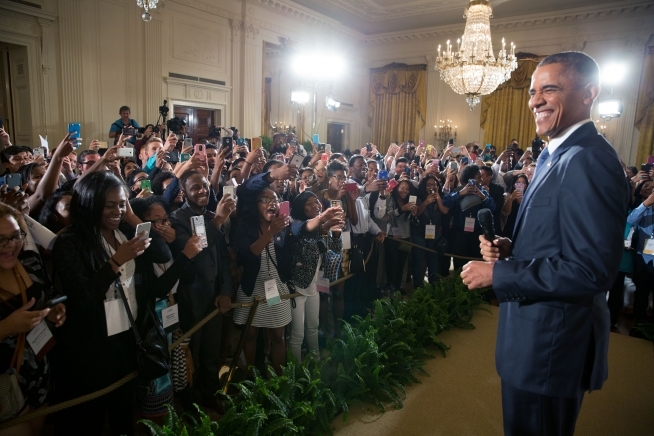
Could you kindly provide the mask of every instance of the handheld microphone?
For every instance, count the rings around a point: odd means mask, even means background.
[[[485,239],[492,243],[495,239],[494,219],[492,213],[487,207],[478,211],[477,218],[483,230]]]

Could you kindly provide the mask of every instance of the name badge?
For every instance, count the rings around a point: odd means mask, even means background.
[[[175,304],[162,310],[162,324],[165,332],[171,332],[178,329],[179,319],[178,305]]]
[[[271,279],[264,282],[265,294],[268,306],[273,306],[278,304],[282,301],[279,293],[275,279]]]
[[[425,239],[435,239],[436,231],[436,226],[434,225],[426,225],[425,230]]]
[[[465,223],[464,230],[466,232],[474,232],[475,228],[475,218],[471,217],[469,217],[465,219]]]
[[[330,284],[329,279],[325,278],[319,278],[317,282],[317,290],[322,293],[329,294],[330,290]]]
[[[346,250],[351,249],[351,236],[350,232],[343,232],[341,233],[342,239],[343,250]]]
[[[652,255],[654,255],[654,238],[649,238],[645,240],[645,246],[644,244],[643,254]]]
[[[108,336],[110,336],[127,331],[130,327],[129,321],[125,307],[121,299],[114,299],[116,300],[105,301],[104,304]]]
[[[392,236],[395,238],[402,238],[401,231],[399,227],[391,227],[391,230],[393,234]]]
[[[37,356],[40,361],[56,343],[52,333],[49,328],[44,318],[41,322],[26,335],[27,342]]]
[[[625,240],[624,241],[624,246],[626,249],[630,249],[631,247],[631,243],[634,232],[634,228],[632,227],[629,232]]]

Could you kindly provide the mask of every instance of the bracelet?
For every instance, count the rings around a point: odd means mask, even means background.
[[[253,166],[254,164],[249,162],[249,161],[246,160],[245,162],[250,165]]]
[[[108,260],[114,263],[119,269],[123,264],[118,263],[113,257],[113,256]]]

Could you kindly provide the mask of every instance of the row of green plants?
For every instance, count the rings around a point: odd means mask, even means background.
[[[198,409],[199,417],[185,414],[180,417],[171,409],[162,427],[150,421],[142,421],[155,436],[268,435],[323,435],[332,433],[331,422],[341,413],[346,420],[349,406],[359,403],[375,404],[383,412],[389,404],[396,409],[401,408],[406,395],[405,386],[419,381],[416,374],[426,374],[423,367],[434,350],[444,356],[449,348],[437,338],[440,333],[453,327],[473,329],[472,316],[483,302],[478,292],[469,291],[458,276],[417,289],[407,301],[401,298],[376,300],[372,314],[344,325],[342,338],[328,341],[326,348],[328,357],[322,359],[306,358],[300,366],[289,354],[288,363],[278,377],[270,368],[268,377],[262,377],[257,373],[255,379],[235,384],[239,394],[227,399],[227,412],[219,422],[213,422]]]

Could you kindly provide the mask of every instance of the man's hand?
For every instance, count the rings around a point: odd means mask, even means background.
[[[510,256],[511,252],[511,240],[503,237],[497,238],[492,243],[485,239],[484,235],[479,235],[481,255],[485,261],[495,261],[504,259]]]
[[[375,237],[378,242],[383,243],[385,239],[386,235],[386,233],[384,232],[379,232]]]
[[[220,311],[223,314],[227,312],[231,309],[231,298],[227,296],[221,295],[220,295],[215,298],[214,304]]]
[[[68,157],[74,150],[75,140],[71,140],[70,137],[73,133],[68,133],[60,143],[57,147],[51,159],[55,161],[60,160],[65,161]],[[70,160],[69,162],[69,171],[70,169]]]
[[[155,163],[155,167],[159,168],[160,169],[164,163],[167,156],[167,155],[166,151],[162,148],[157,153]]]
[[[65,175],[72,174],[73,170],[71,162],[69,157],[64,157],[62,160],[62,173]]]
[[[24,191],[28,185],[26,183],[22,188],[22,189],[17,186],[9,190],[7,185],[2,185],[0,188],[0,202],[4,203],[16,209],[23,214],[29,214],[29,210],[28,195]]]
[[[214,224],[218,227],[224,223],[230,215],[236,208],[236,204],[234,200],[231,196],[231,194],[225,194],[221,199],[216,208],[214,220]]]
[[[276,168],[270,172],[270,177],[274,180],[279,180],[296,179],[298,171],[295,165],[287,164],[280,167]]]
[[[487,262],[473,261],[468,263],[462,268],[461,277],[464,284],[470,289],[478,289],[492,286],[493,270],[494,262]]]
[[[178,140],[176,134],[172,133],[170,133],[166,139],[164,146],[164,149],[168,152],[170,152],[174,150],[177,144]]]
[[[88,147],[89,150],[97,151],[100,147],[100,143],[97,139],[93,139],[90,143]],[[69,134],[70,136],[70,133]]]
[[[9,135],[4,129],[5,128],[0,128],[0,145],[2,145],[2,148],[6,148],[12,145]]]
[[[188,259],[192,259],[203,250],[202,243],[202,239],[197,235],[192,235],[187,242],[182,252]]]
[[[386,188],[386,181],[384,180],[375,179],[374,181],[368,183],[364,188],[365,193],[377,192],[382,191]]]

